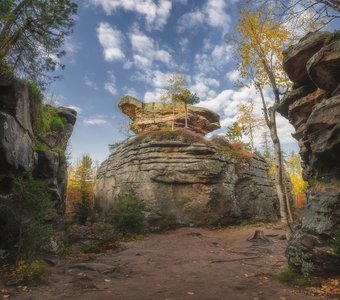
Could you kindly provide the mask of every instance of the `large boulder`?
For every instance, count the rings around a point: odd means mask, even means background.
[[[133,132],[138,134],[142,132],[157,130],[164,128],[170,128],[173,120],[173,109],[172,105],[152,102],[153,103],[144,103],[130,96],[125,96],[119,101],[119,106],[123,113],[129,116],[132,121],[130,128]],[[219,117],[216,113],[204,108],[193,106],[188,106],[188,126],[190,130],[204,135],[217,129],[220,128]],[[174,121],[175,127],[184,127],[185,121],[185,110],[184,105],[177,104],[175,110],[175,119]]]
[[[105,161],[101,165],[98,171],[95,190],[95,203],[98,208],[105,211],[112,209],[117,199],[126,194],[133,194],[145,202],[149,225],[154,226],[159,226],[163,220],[173,219],[179,224],[191,225],[226,224],[237,223],[241,221],[272,221],[277,219],[277,204],[274,189],[268,177],[267,166],[263,159],[257,156],[244,156],[240,154],[231,154],[233,149],[226,150],[201,138],[196,137],[181,131],[159,131],[137,137],[121,146]]]
[[[332,246],[334,236],[340,229],[340,160],[339,156],[340,150],[340,68],[339,43],[340,31],[333,34],[322,32],[309,34],[296,45],[289,48],[284,54],[284,67],[290,77],[294,82],[294,89],[285,96],[278,110],[294,126],[296,131],[293,135],[299,142],[304,178],[309,181],[308,201],[303,214],[300,229],[294,233],[287,249],[288,262],[293,268],[304,273],[315,274],[340,274],[340,260],[334,253]]]

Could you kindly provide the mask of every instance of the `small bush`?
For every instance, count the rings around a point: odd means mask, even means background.
[[[57,108],[47,105],[42,105],[40,110],[38,134],[42,137],[54,136],[56,135],[64,129],[66,123],[65,119],[59,116]]]
[[[310,284],[311,283],[311,279],[308,276],[300,274],[296,272],[289,267],[284,267],[286,268],[281,269],[277,276],[280,281],[283,282],[290,284],[301,286],[306,286]]]
[[[144,232],[145,226],[145,217],[143,213],[144,203],[142,202],[133,195],[125,195],[117,200],[114,211],[113,219],[113,223],[115,230],[116,230],[124,235],[129,234],[139,234]]]
[[[334,237],[333,248],[335,255],[340,256],[340,231],[336,233]]]
[[[91,216],[92,212],[92,207],[89,199],[82,199],[80,202],[75,204],[74,211],[74,218],[77,222],[78,224],[83,225],[87,222],[88,218]]]
[[[43,95],[41,91],[37,85],[31,81],[25,81],[26,84],[28,88],[29,94],[29,98],[36,102],[37,103],[41,104],[43,99]]]
[[[9,197],[0,199],[0,249],[6,252],[7,259],[17,261],[21,259],[27,259],[32,258],[39,249],[49,240],[52,233],[52,226],[50,222],[56,214],[53,202],[44,183],[30,178],[14,177],[12,193]]]
[[[40,284],[42,282],[43,278],[51,274],[51,270],[47,263],[43,261],[39,260],[34,260],[30,262],[21,261],[16,267],[14,271],[15,271],[15,278],[19,284],[25,284],[31,286],[36,286]]]

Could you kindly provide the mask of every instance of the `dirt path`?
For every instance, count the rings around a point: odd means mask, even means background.
[[[124,243],[121,249],[109,251],[96,255],[85,261],[79,262],[64,260],[60,261],[45,284],[27,293],[18,294],[10,299],[85,299],[120,299],[124,300],[133,299],[169,299],[204,299],[208,300],[229,299],[233,300],[242,299],[259,299],[298,300],[319,299],[304,294],[302,290],[281,283],[276,279],[275,274],[286,262],[284,255],[286,241],[278,238],[284,233],[276,229],[247,227],[247,228],[218,231],[200,228],[183,228],[163,234],[151,234],[141,241],[135,241]],[[267,244],[258,244],[247,241],[256,229],[261,229],[269,236],[273,243]]]

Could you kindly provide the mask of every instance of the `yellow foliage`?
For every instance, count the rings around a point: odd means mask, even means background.
[[[252,8],[248,6],[243,6],[240,15],[239,23],[236,27],[239,35],[236,42],[237,53],[240,53],[240,59],[239,70],[242,77],[249,77],[249,75],[255,77],[257,82],[262,86],[267,85],[272,85],[272,79],[275,78],[277,88],[289,88],[290,82],[283,69],[282,64],[283,57],[282,52],[288,43],[291,41],[292,37],[290,30],[275,18],[273,10],[263,5],[257,8]]]

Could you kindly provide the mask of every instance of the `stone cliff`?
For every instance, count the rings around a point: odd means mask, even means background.
[[[161,227],[163,222],[172,222],[183,225],[222,224],[238,223],[242,221],[272,221],[277,219],[277,201],[274,190],[268,176],[267,165],[263,159],[246,151],[234,148],[223,139],[214,142],[206,140],[196,133],[202,131],[210,132],[212,127],[219,127],[219,116],[207,110],[201,111],[195,116],[195,109],[190,107],[192,117],[189,123],[190,129],[177,129],[173,131],[167,129],[161,120],[149,124],[161,124],[162,130],[150,130],[159,126],[147,126],[146,130],[117,148],[101,165],[98,171],[95,189],[95,203],[98,208],[105,211],[114,208],[115,200],[121,196],[129,193],[134,194],[145,203],[148,222],[151,227]],[[126,109],[133,103],[133,110],[135,105],[154,107],[163,104],[139,104],[134,100],[124,97],[120,103],[121,109],[135,120],[136,113]],[[138,122],[133,122],[131,127],[138,132],[146,122],[142,117],[138,117]]]
[[[309,182],[308,201],[302,219],[301,227],[295,232],[287,250],[288,263],[294,268],[305,273],[320,274],[340,273],[340,257],[335,255],[332,246],[334,237],[340,229],[340,31],[333,34],[325,32],[310,33],[297,44],[287,49],[284,53],[284,67],[289,77],[294,83],[293,90],[284,97],[278,111],[291,122],[296,131],[293,135],[299,142],[301,156],[303,163],[303,177]]]
[[[46,105],[41,104],[41,100],[39,95],[32,86],[16,79],[9,79],[0,81],[0,192],[3,196],[10,191],[12,176],[24,176],[30,174],[35,178],[45,181],[57,205],[59,212],[62,213],[64,209],[65,194],[67,177],[67,166],[64,152],[69,138],[72,132],[76,119],[76,111],[71,109],[62,107],[56,108]]]

